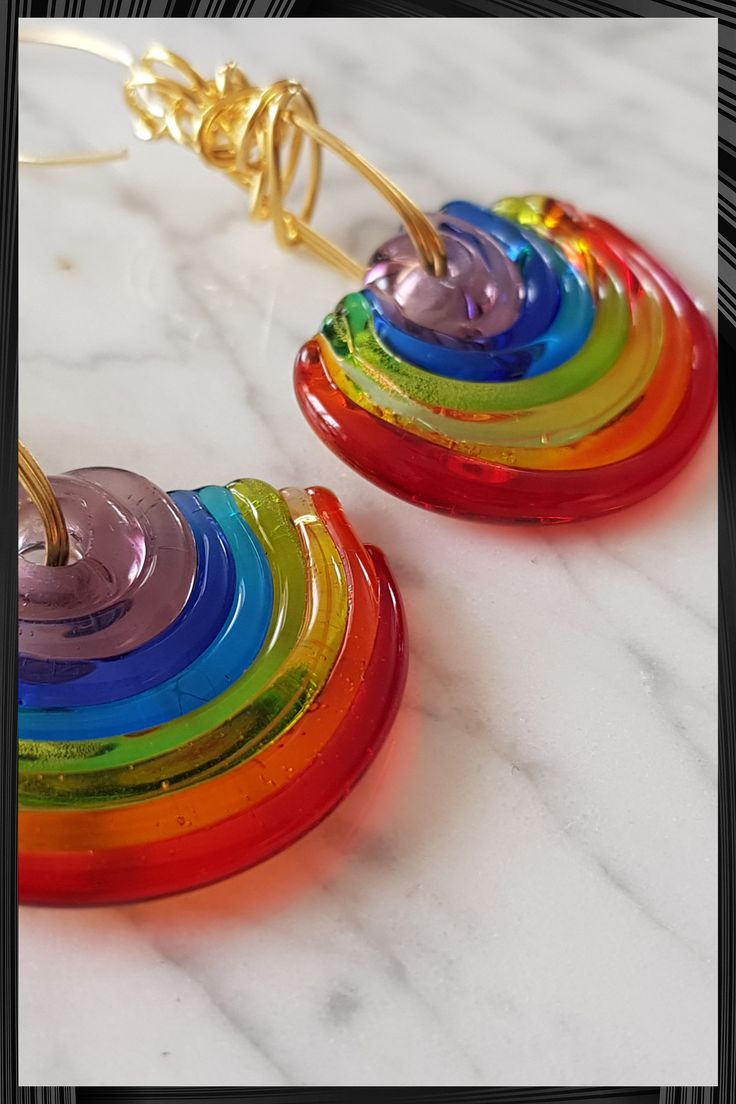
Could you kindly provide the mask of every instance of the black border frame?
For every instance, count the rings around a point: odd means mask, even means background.
[[[612,1101],[616,1104],[647,1104],[656,1097],[663,1104],[709,1104],[736,1100],[736,1058],[734,1054],[736,969],[733,922],[736,828],[734,824],[736,700],[733,672],[736,655],[736,385],[732,369],[721,376],[719,416],[720,446],[719,481],[719,810],[720,876],[719,1087],[618,1088],[358,1089],[121,1088],[17,1087],[17,720],[16,703],[17,669],[16,636],[17,584],[15,562],[18,301],[17,296],[17,24],[18,17],[116,17],[379,16],[511,16],[708,17],[719,21],[719,340],[725,361],[736,364],[736,17],[732,5],[716,0],[703,3],[690,0],[590,3],[585,0],[268,0],[51,0],[0,0],[0,89],[2,93],[0,199],[0,514],[3,520],[0,571],[0,682],[2,727],[0,743],[0,949],[2,996],[0,1019],[0,1100],[25,1104],[112,1104],[117,1101],[166,1102],[269,1101],[278,1104],[298,1097],[303,1104],[350,1098],[400,1100],[407,1103],[495,1101],[499,1104]]]

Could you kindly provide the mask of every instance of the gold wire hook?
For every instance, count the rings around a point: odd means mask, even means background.
[[[309,225],[320,185],[322,148],[331,150],[370,182],[398,213],[425,267],[439,278],[445,274],[447,261],[443,240],[433,224],[408,196],[357,152],[319,124],[315,107],[307,90],[298,82],[284,79],[264,88],[253,85],[234,63],[221,67],[213,80],[206,80],[184,59],[160,46],[153,46],[133,67],[125,87],[125,96],[138,121],[137,133],[146,140],[167,137],[199,154],[207,165],[224,171],[251,195],[251,215],[273,221],[278,243],[285,247],[301,244],[353,278],[363,279],[365,268]],[[308,140],[311,152],[305,199],[300,215],[288,209],[285,202],[293,184],[304,137]]]
[[[126,47],[68,29],[24,29],[18,38],[21,42],[61,46],[86,52],[124,66],[128,73],[123,95],[136,118],[136,135],[148,140],[166,137],[199,154],[206,164],[223,171],[250,194],[252,217],[273,222],[277,241],[283,248],[300,244],[354,279],[362,279],[366,268],[309,225],[321,183],[321,150],[329,149],[368,180],[397,211],[425,267],[438,278],[446,274],[447,258],[443,239],[432,223],[404,192],[342,140],[320,126],[313,101],[301,83],[285,79],[263,88],[251,84],[239,68],[232,63],[221,67],[210,81],[179,55],[154,44],[137,62]],[[20,158],[25,165],[87,164],[127,157],[126,149],[105,152]],[[304,201],[299,215],[286,206],[295,178],[305,138],[309,147],[309,167]]]
[[[57,567],[67,563],[69,556],[69,533],[58,500],[46,476],[38,463],[23,443],[19,439],[18,446],[18,474],[19,480],[41,516],[44,528],[46,553],[45,560],[46,566]]]
[[[19,439],[18,446],[18,478],[41,517],[45,538],[45,566],[56,567],[65,565],[69,557],[69,534],[59,502],[47,477],[36,459]],[[88,36],[80,36],[75,32],[61,29],[53,31],[25,29],[19,33],[19,42],[60,46],[84,51],[123,65],[129,69],[133,59],[124,47]],[[41,156],[19,153],[19,162],[24,165],[36,166],[81,165],[122,159],[128,156],[127,148],[107,151]]]
[[[425,267],[437,277],[445,276],[447,259],[444,243],[435,226],[402,190],[342,140],[320,126],[311,96],[299,82],[284,79],[264,88],[252,85],[238,67],[229,63],[218,70],[213,80],[207,80],[182,57],[160,46],[152,46],[138,62],[125,46],[65,28],[22,28],[18,42],[76,49],[122,66],[129,73],[124,86],[125,99],[136,117],[135,131],[140,138],[149,140],[166,137],[198,153],[205,163],[224,172],[250,194],[251,216],[273,222],[277,242],[284,248],[300,244],[352,278],[362,280],[366,268],[309,225],[316,204],[321,180],[321,150],[329,149],[368,180],[397,211]],[[27,449],[19,442],[19,478],[41,515],[46,538],[46,564],[54,567],[68,562],[69,536],[59,503],[45,474]],[[106,151],[38,156],[19,154],[19,163],[30,166],[85,165],[127,158],[127,148]],[[305,194],[299,215],[287,207],[288,195],[294,183],[305,138],[309,147],[309,166]]]
[[[122,66],[130,72],[134,61],[132,53],[123,45],[67,29],[24,28],[19,32],[18,39],[19,43],[55,46],[82,51]],[[126,147],[104,151],[94,151],[82,153],[63,153],[48,155],[30,155],[20,151],[18,159],[20,164],[31,166],[75,166],[123,160],[130,155]]]

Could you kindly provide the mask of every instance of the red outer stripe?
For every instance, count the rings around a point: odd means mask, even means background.
[[[400,597],[381,550],[366,546],[376,568],[379,584],[379,618],[374,649],[362,682],[347,714],[322,754],[290,785],[258,804],[215,825],[172,840],[162,840],[148,845],[119,848],[101,852],[38,852],[21,854],[19,866],[19,896],[22,903],[69,905],[114,903],[165,895],[200,886],[255,865],[288,846],[318,824],[349,793],[380,749],[393,723],[404,688],[408,662],[403,610]]]
[[[692,331],[693,363],[691,385],[667,429],[651,446],[624,461],[591,469],[557,471],[521,469],[477,459],[436,444],[372,415],[353,402],[334,384],[322,360],[318,343],[310,340],[302,349],[295,364],[295,391],[306,418],[325,443],[356,470],[390,492],[417,505],[460,516],[483,519],[555,523],[580,520],[620,510],[657,492],[683,468],[699,445],[712,418],[717,394],[717,356],[715,336],[709,323],[680,286],[655,260],[613,227],[592,218],[591,223],[613,241],[618,249],[633,251],[663,285],[679,315]]]

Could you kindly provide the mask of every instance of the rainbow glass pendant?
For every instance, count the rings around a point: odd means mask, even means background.
[[[400,599],[382,554],[357,540],[335,496],[323,488],[277,490],[255,479],[167,495],[138,475],[112,468],[76,470],[51,481],[69,529],[72,553],[66,566],[49,568],[32,560],[43,544],[42,522],[23,491],[19,503],[19,694],[19,882],[21,901],[51,904],[90,904],[139,899],[188,889],[245,869],[278,852],[318,823],[348,792],[372,760],[387,735],[403,691],[407,659]]]
[[[463,516],[509,521],[566,522],[616,511],[656,492],[684,466],[699,444],[712,417],[717,393],[717,354],[714,334],[706,318],[674,278],[638,245],[609,224],[547,197],[505,198],[492,209],[454,201],[432,218],[447,248],[447,274],[439,279],[423,268],[409,238],[403,234],[378,250],[369,264],[362,290],[344,298],[296,360],[295,385],[302,411],[325,442],[357,470],[386,489],[421,506]]]

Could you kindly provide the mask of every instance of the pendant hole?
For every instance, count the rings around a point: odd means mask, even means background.
[[[28,540],[19,544],[18,554],[26,561],[36,565],[45,565],[46,551],[45,540]],[[66,566],[79,561],[83,558],[83,552],[80,546],[79,535],[69,531],[69,557]]]

